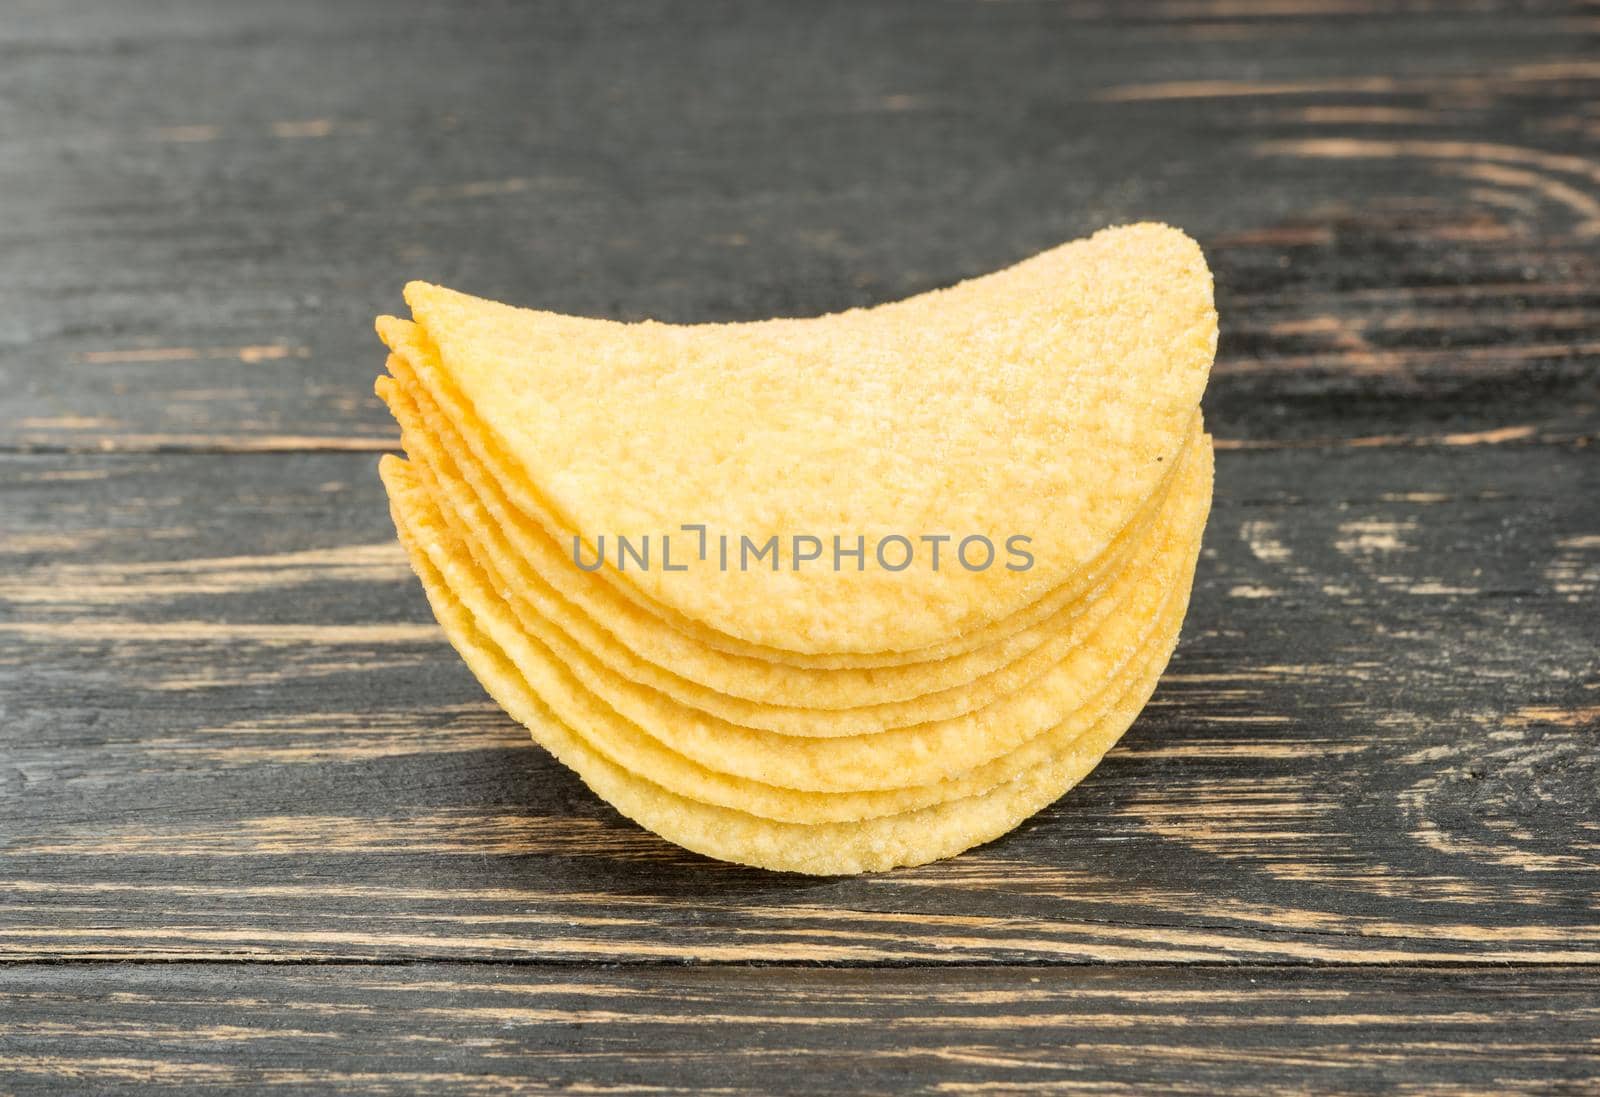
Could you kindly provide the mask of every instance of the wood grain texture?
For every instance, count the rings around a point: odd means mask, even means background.
[[[488,957],[944,963],[975,960],[1600,961],[1600,768],[1593,745],[1600,691],[1594,594],[1600,579],[1600,465],[1587,447],[1420,449],[1401,462],[1381,450],[1227,452],[1185,639],[1150,708],[1090,781],[1012,836],[950,862],[859,880],[793,879],[712,863],[671,847],[614,815],[493,708],[438,634],[395,546],[368,455],[18,456],[6,461],[10,617],[0,627],[8,685],[0,953],[19,958],[241,958]]]
[[[1425,1062],[1432,1094],[1580,1092],[1600,1063],[1600,974],[1590,967],[1483,971],[1415,969],[1308,971],[1258,967],[1090,969],[979,968],[930,972],[767,968],[586,970],[422,964],[393,967],[293,967],[218,971],[214,966],[147,966],[90,972],[57,966],[0,969],[7,1011],[0,1023],[0,1052],[15,1097],[61,1090],[120,1093],[158,1079],[164,1092],[503,1093],[870,1094],[916,1092],[956,1093],[1255,1094],[1263,1091],[1392,1093],[1398,1063]]]
[[[351,2],[73,4],[12,0],[0,25],[0,101],[24,106],[0,114],[0,286],[14,305],[0,334],[1,443],[26,448],[382,449],[395,431],[367,385],[382,363],[369,319],[400,308],[399,286],[416,276],[518,303],[609,317],[714,320],[811,313],[888,300],[990,270],[1112,222],[1152,217],[1182,226],[1201,240],[1216,271],[1224,337],[1207,411],[1219,439],[1250,444],[1592,437],[1600,390],[1596,231],[1600,229],[1600,32],[1592,8],[1545,4],[1229,3],[829,3],[797,7],[717,2],[607,5],[581,14],[566,4]]]
[[[1600,1078],[1600,125],[1600,13],[1585,4],[1252,0],[860,4],[277,2],[0,0],[0,749],[0,1093],[333,1091],[338,1092],[1594,1092]],[[442,640],[394,542],[373,465],[396,431],[369,388],[382,359],[369,323],[413,276],[547,308],[621,318],[719,320],[817,312],[892,299],[993,269],[1102,225],[1147,217],[1191,230],[1213,263],[1224,332],[1206,412],[1219,441],[1216,505],[1183,645],[1150,708],[1087,783],[1012,835],[951,862],[861,880],[797,880],[713,863],[670,847],[615,816],[493,707]]]

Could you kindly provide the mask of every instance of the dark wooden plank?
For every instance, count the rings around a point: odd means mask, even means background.
[[[1594,440],[1600,420],[1600,24],[1591,6],[1553,3],[821,3],[430,4],[420,0],[84,3],[10,0],[0,23],[0,466],[0,1094],[200,1088],[415,1092],[950,1090],[1588,1092],[1597,1084],[1600,948],[1600,513]],[[987,270],[1107,223],[1146,217],[1184,225],[1212,257],[1225,335],[1206,410],[1221,447],[1218,502],[1184,646],[1150,709],[1087,784],[1008,838],[951,862],[867,879],[804,881],[715,864],[671,848],[616,817],[494,710],[440,638],[393,542],[370,456],[395,438],[369,387],[381,359],[368,326],[410,276],[576,313],[689,320],[809,313],[894,298]]]
[[[1587,1092],[1600,1078],[1600,972],[1591,967],[1526,970],[1290,970],[1256,967],[1095,969],[979,968],[926,972],[769,968],[583,970],[422,964],[397,967],[13,967],[0,970],[0,1088],[19,1097],[71,1088],[105,1094],[159,1087],[162,1092],[555,1093],[822,1094],[1016,1092],[1243,1094],[1278,1092],[1485,1094]]]
[[[720,865],[680,852],[616,817],[494,710],[435,630],[393,540],[368,454],[17,456],[0,461],[0,578],[0,956],[22,958],[512,958],[881,962],[1152,960],[1568,962],[1600,960],[1600,767],[1594,745],[1600,714],[1596,589],[1600,582],[1600,463],[1588,447],[1474,447],[1409,451],[1404,462],[1375,449],[1222,453],[1218,497],[1184,643],[1152,706],[1090,781],[1010,837],[950,862],[866,879],[802,880]]]
[[[1111,222],[1158,217],[1186,227],[1205,243],[1216,269],[1225,336],[1208,410],[1219,438],[1250,444],[1592,438],[1600,404],[1600,127],[1591,108],[1600,84],[1593,10],[1581,4],[1118,4],[844,3],[796,6],[674,2],[583,8],[561,3],[441,5],[415,0],[57,4],[13,1],[0,21],[0,290],[12,304],[0,333],[0,445],[15,448],[382,448],[395,433],[368,388],[381,363],[369,318],[398,308],[402,281],[421,276],[517,302],[604,316],[718,319],[814,312],[889,299],[985,271]]]

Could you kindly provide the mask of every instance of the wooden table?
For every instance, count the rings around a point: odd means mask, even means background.
[[[1182,1091],[1594,1092],[1600,1084],[1600,461],[1600,11],[1559,5],[1181,0],[1158,3],[629,4],[4,0],[0,19],[0,1093],[340,1091],[450,1093]],[[946,863],[852,880],[791,879],[711,862],[670,847],[613,814],[490,704],[438,632],[395,544],[373,465],[397,433],[369,388],[383,358],[369,326],[411,276],[578,314],[693,320],[804,314],[891,299],[995,268],[1104,224],[1147,218],[1180,224],[1201,240],[1215,270],[1224,337],[1206,408],[1219,444],[1217,499],[1183,644],[1151,707],[1089,781],[1009,837]]]

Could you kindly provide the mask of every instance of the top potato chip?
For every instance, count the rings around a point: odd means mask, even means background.
[[[574,551],[574,566],[600,561],[607,578],[684,617],[743,642],[800,653],[913,651],[1003,619],[1059,588],[1100,555],[1156,488],[1184,441],[1214,356],[1217,330],[1211,277],[1198,247],[1177,229],[1135,224],[1060,247],[1000,272],[894,304],[823,317],[722,325],[623,324],[517,309],[418,282],[405,296],[455,387],[561,526],[549,531]]]

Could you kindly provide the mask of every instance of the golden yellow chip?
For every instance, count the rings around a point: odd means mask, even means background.
[[[805,654],[783,651],[735,640],[651,602],[607,567],[591,574],[580,569],[547,532],[557,521],[466,405],[443,372],[436,352],[417,324],[381,316],[377,328],[392,350],[389,366],[426,421],[425,434],[442,448],[479,494],[493,506],[496,498],[507,500],[503,524],[544,530],[518,545],[535,571],[567,598],[626,633],[637,616],[646,644],[669,649],[672,666],[700,658],[700,649],[743,657],[779,667],[773,690],[790,689],[782,680],[787,667],[828,670],[861,669],[871,687],[863,694],[846,675],[806,679],[786,697],[754,694],[769,673],[763,665],[736,672],[726,690],[754,700],[828,708],[851,707],[890,697],[891,689],[902,689],[901,698],[929,692],[918,664],[948,661],[961,654],[971,658],[939,668],[939,689],[1007,664],[1035,645],[1050,629],[1050,618],[1066,611],[1118,565],[1120,552],[1145,528],[1169,485],[1174,459],[1156,490],[1103,553],[1066,583],[1010,617],[911,652]],[[1199,434],[1197,411],[1184,444]],[[908,669],[900,678],[883,672],[902,665]],[[808,703],[792,700],[788,696],[816,698]]]
[[[858,821],[908,811],[985,792],[1047,762],[1112,709],[1131,686],[1154,665],[1165,665],[1181,623],[1189,589],[1185,578],[1164,600],[1145,643],[1078,708],[1056,725],[1038,733],[1006,754],[933,782],[851,792],[814,792],[741,777],[684,756],[583,692],[582,685],[548,666],[545,658],[470,566],[463,567],[463,551],[422,514],[407,469],[394,463],[383,472],[392,491],[397,527],[415,565],[436,578],[478,632],[494,646],[517,675],[518,684],[590,750],[622,769],[681,797],[779,821],[806,823]],[[531,724],[534,739],[544,744],[545,726]]]
[[[395,463],[384,473],[397,519],[485,632],[510,659],[531,689],[557,717],[597,742],[642,734],[712,770],[768,784],[811,792],[874,791],[943,781],[993,761],[1049,730],[1086,704],[1145,647],[1174,591],[1188,589],[1208,498],[1203,494],[1191,502],[1190,522],[1151,546],[1152,561],[1116,614],[1034,682],[984,708],[953,718],[868,734],[827,738],[783,735],[729,724],[622,679],[567,643],[556,655],[500,604],[499,586],[490,582],[447,527],[410,468]],[[621,747],[602,751],[615,758]]]
[[[1035,565],[1025,570],[831,570],[603,569],[673,615],[733,641],[797,653],[914,652],[1005,620],[1060,588],[1101,555],[1155,491],[1188,432],[1215,351],[1216,327],[1209,270],[1193,241],[1166,226],[1137,224],[1062,246],[995,274],[895,304],[819,318],[730,325],[619,324],[517,309],[420,283],[409,285],[406,298],[454,387],[517,468],[522,492],[541,501],[557,541],[669,537],[687,524],[764,545],[772,537],[841,533],[877,544],[889,536],[1027,537]]]
[[[943,659],[885,667],[824,670],[729,653],[699,643],[572,566],[545,532],[505,499],[495,479],[476,463],[450,422],[438,413],[403,359],[390,356],[396,384],[380,378],[377,388],[402,426],[404,447],[440,486],[440,508],[460,516],[467,541],[515,585],[518,592],[577,643],[633,679],[736,722],[792,733],[846,734],[959,714],[987,703],[1033,678],[1062,656],[1065,628],[1081,613],[1106,611],[1105,604],[1095,605],[1132,545],[1146,537],[1185,469],[1193,476],[1198,422],[1173,471],[1138,521],[1125,531],[1091,576],[1098,585],[1046,618],[1019,629],[997,643]],[[828,715],[826,711],[869,707],[875,712]]]
[[[415,320],[378,319],[392,374],[375,386],[398,420],[410,462],[387,456],[380,464],[398,534],[445,633],[487,689],[544,746],[621,812],[674,843],[726,860],[799,873],[853,873],[937,860],[1004,833],[1082,778],[1138,715],[1178,640],[1211,501],[1212,448],[1197,410],[1217,341],[1210,275],[1196,245],[1179,231],[1149,224],[1105,231],[985,277],[890,305],[815,318],[718,325],[619,324],[512,308],[417,282],[405,290]]]
[[[679,796],[607,759],[544,708],[523,683],[515,667],[474,622],[433,569],[426,552],[416,552],[412,558],[435,613],[454,646],[497,702],[534,732],[536,738],[598,794],[626,816],[669,841],[719,859],[780,871],[827,875],[874,871],[937,860],[1000,836],[1080,781],[1124,732],[1146,702],[1167,660],[1153,659],[1100,719],[1046,760],[986,792],[910,811],[853,822],[802,824],[783,822]],[[392,487],[401,462],[386,457],[380,469]]]
[[[439,453],[424,433],[407,428],[402,438],[428,493],[502,598],[510,603],[526,630],[570,668],[593,662],[632,685],[659,691],[674,701],[740,725],[793,735],[844,736],[957,717],[1009,698],[1033,684],[1091,636],[1107,616],[1127,606],[1140,584],[1171,586],[1177,558],[1174,554],[1167,569],[1128,568],[1109,578],[1086,607],[1052,617],[1048,628],[1034,628],[1046,638],[1023,656],[975,680],[911,699],[873,703],[870,680],[860,692],[868,703],[854,709],[824,710],[761,704],[711,689],[638,657],[580,611],[556,597],[527,564],[526,558],[471,494],[458,482],[441,489],[440,482],[450,483],[447,457]],[[1169,504],[1151,524],[1150,535],[1134,546],[1148,559],[1152,544],[1163,538],[1196,538],[1204,518],[1209,456],[1202,441],[1184,451]],[[379,382],[403,424],[413,421],[404,395]],[[828,676],[862,672],[793,671],[825,688]],[[935,664],[921,666],[926,681],[937,682],[944,669]],[[904,673],[912,668],[886,668],[878,674]],[[737,684],[738,666],[722,677]]]

